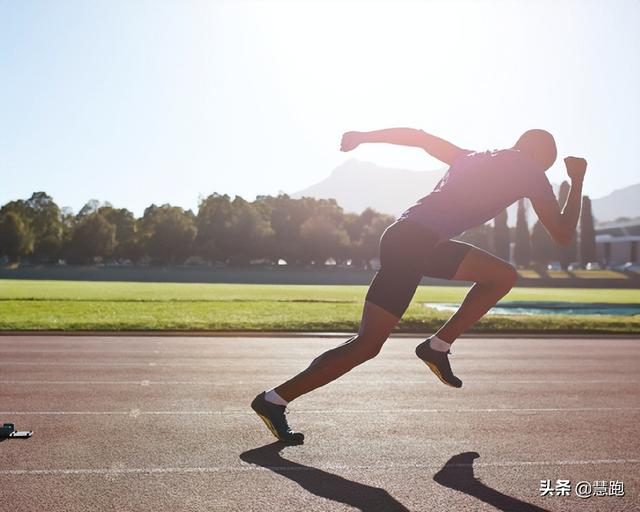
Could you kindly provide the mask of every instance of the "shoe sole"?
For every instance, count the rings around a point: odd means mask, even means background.
[[[276,438],[281,441],[285,441],[277,434],[277,432],[271,421],[265,416],[255,411],[258,416],[260,417],[267,427]]]
[[[441,382],[450,387],[452,387],[456,389],[458,389],[462,386],[456,386],[448,382],[442,375],[438,367],[434,364],[430,362],[423,360],[423,361],[427,366],[436,376]]]
[[[268,417],[264,415],[259,412],[252,406],[252,408],[256,414],[257,414],[267,427],[272,434],[280,441],[284,443],[293,444],[301,444],[304,438],[302,439],[294,439],[284,438],[278,435],[276,428]]]

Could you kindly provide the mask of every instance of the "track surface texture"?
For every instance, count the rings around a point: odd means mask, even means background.
[[[288,418],[293,427],[306,432],[306,443],[300,446],[282,446],[248,407],[252,397],[297,372],[322,351],[342,342],[336,339],[220,337],[206,338],[127,337],[1,336],[0,341],[0,422],[14,422],[19,430],[33,430],[35,436],[26,440],[9,439],[0,443],[0,502],[6,511],[322,511],[345,510],[382,511],[640,511],[640,339],[535,339],[517,338],[459,339],[453,347],[452,366],[465,385],[461,390],[444,387],[412,353],[420,338],[390,338],[379,356],[332,383],[292,403]],[[623,481],[624,496],[576,497],[574,487],[578,482]],[[541,480],[571,480],[571,496],[540,496]]]

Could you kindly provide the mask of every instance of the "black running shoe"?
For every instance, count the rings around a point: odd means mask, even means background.
[[[445,352],[435,350],[430,347],[429,340],[426,341],[417,346],[415,352],[418,358],[420,358],[439,379],[445,384],[452,387],[458,388],[462,388],[462,381],[453,375],[448,359],[449,351]]]
[[[254,398],[251,404],[252,409],[258,414],[275,437],[281,441],[291,444],[302,444],[304,441],[304,434],[300,432],[292,432],[285,415],[286,406],[278,405],[270,402],[265,399],[265,392],[262,392]]]

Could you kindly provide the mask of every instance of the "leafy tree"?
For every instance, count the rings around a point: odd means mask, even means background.
[[[307,263],[311,260],[321,264],[330,256],[342,262],[349,254],[349,238],[343,227],[344,212],[334,199],[317,199],[305,197],[301,199],[307,219],[299,226],[300,239],[302,246],[302,261]],[[313,239],[314,235],[319,238]]]
[[[226,245],[224,241],[229,227],[232,221],[232,204],[229,196],[215,193],[200,201],[198,212],[196,219],[197,235],[195,242],[198,252],[201,256],[210,261],[226,261],[229,256]]]
[[[78,217],[81,218],[97,212],[103,206],[107,206],[107,207],[111,206],[109,203],[101,204],[99,200],[95,199],[90,199],[81,209],[78,214]]]
[[[60,209],[50,196],[43,192],[38,192],[33,194],[27,202],[30,214],[31,227],[35,235],[34,256],[36,260],[48,262],[54,261],[58,258],[62,244],[63,229]]]
[[[273,233],[268,219],[264,217],[264,212],[254,204],[248,202],[237,195],[231,203],[231,217],[224,242],[226,246],[226,251],[232,263],[247,263],[253,258],[260,258],[266,255],[268,250],[263,244]]]
[[[93,263],[98,259],[103,259],[111,256],[116,246],[116,227],[97,211],[92,213],[85,213],[74,226],[69,243],[65,251],[69,262],[81,264]]]
[[[361,214],[353,213],[345,213],[342,220],[343,226],[350,239],[354,241],[360,239],[365,228],[368,225],[375,221],[375,219],[381,215],[372,208],[366,208]]]
[[[78,220],[71,207],[63,207],[61,211],[62,237],[60,255],[63,258],[68,258],[73,232]]]
[[[36,192],[27,200],[12,201],[4,205],[0,213],[11,211],[17,213],[33,233],[34,239],[33,259],[38,261],[47,262],[54,261],[59,257],[63,239],[63,227],[60,209],[49,195],[44,192]]]
[[[147,253],[153,261],[161,263],[178,263],[184,261],[191,253],[196,235],[195,217],[190,210],[186,212],[181,208],[165,204],[161,206],[152,205],[145,210],[141,223],[143,237]]]
[[[8,257],[11,262],[19,262],[22,257],[32,252],[34,245],[34,236],[28,224],[23,220],[19,214],[14,211],[8,211],[0,216],[0,255],[4,255]]]
[[[526,209],[524,199],[520,199],[518,202],[514,254],[514,258],[516,265],[523,267],[527,267],[530,265],[531,255],[531,245],[526,213]]]
[[[343,227],[344,213],[334,199],[317,199],[306,197],[299,199],[292,199],[284,193],[276,197],[266,196],[259,196],[254,204],[267,216],[273,232],[269,239],[269,257],[274,261],[282,258],[290,264],[301,264],[312,260],[318,262],[326,260],[327,248],[320,248],[318,243],[313,238],[314,234],[332,244],[329,256],[342,260],[349,256],[349,238]]]
[[[228,195],[213,194],[201,201],[196,221],[198,230],[196,242],[200,254],[211,261],[218,260],[237,264],[242,263],[247,264],[253,259],[268,257],[269,252],[268,239],[273,234],[268,218],[269,212],[261,203],[250,203],[237,195],[232,202]]]
[[[315,211],[316,200],[311,198],[293,199],[284,193],[275,197],[271,196],[258,196],[254,204],[256,205],[268,220],[273,232],[265,242],[265,250],[268,257],[273,261],[284,259],[288,264],[293,265],[301,263],[305,252],[300,230],[302,225]]]
[[[556,259],[556,247],[552,239],[540,221],[538,219],[532,228],[531,238],[532,260],[539,265],[545,266]]]
[[[370,268],[370,261],[379,256],[379,245],[380,239],[383,233],[394,221],[394,217],[384,214],[379,213],[371,209],[366,209],[359,217],[356,225],[360,228],[358,232],[353,232],[353,226],[349,227],[345,225],[345,229],[351,241],[351,255],[363,263],[365,268]]]
[[[300,232],[301,225],[309,218],[308,203],[301,199],[297,200],[290,198],[288,195],[284,194],[276,197],[261,197],[257,199],[264,203],[269,209],[270,223],[273,231],[272,244],[272,256],[274,260],[282,259],[286,260],[289,264],[296,264],[300,262],[302,255],[302,242]]]
[[[506,208],[494,219],[493,242],[493,251],[495,255],[506,261],[510,261],[510,235],[507,222],[508,220],[508,214]]]
[[[345,254],[349,241],[346,231],[332,221],[328,217],[321,215],[316,215],[307,219],[300,228],[300,235],[303,246],[303,252],[302,257],[304,261],[309,262],[313,261],[317,264],[322,264],[330,257],[339,257]]]
[[[124,208],[116,209],[109,205],[97,208],[97,212],[109,222],[115,226],[116,232],[116,246],[113,252],[113,257],[117,259],[127,259],[135,261],[141,258],[144,254],[144,250],[138,238],[137,222],[132,212]]]
[[[591,201],[588,196],[583,196],[582,201],[582,206],[580,220],[580,261],[582,265],[586,265],[587,263],[596,261],[596,249],[594,224],[592,212]]]

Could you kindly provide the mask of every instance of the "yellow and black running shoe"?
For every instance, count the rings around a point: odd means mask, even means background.
[[[433,350],[430,346],[430,339],[417,346],[415,350],[417,357],[421,359],[438,378],[445,384],[452,387],[458,388],[462,388],[462,381],[454,375],[451,369],[448,358],[449,351],[445,352]]]
[[[254,410],[277,439],[290,444],[302,444],[304,441],[304,434],[300,432],[296,432],[292,431],[286,418],[286,406],[283,406],[269,402],[265,398],[265,392],[262,392],[254,398],[251,404],[252,409]]]

